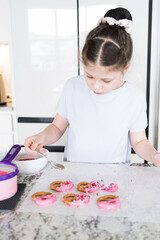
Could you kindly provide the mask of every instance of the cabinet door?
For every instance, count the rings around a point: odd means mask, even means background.
[[[0,133],[11,133],[13,132],[12,121],[12,115],[10,114],[0,114]]]
[[[4,134],[0,133],[0,153],[3,153],[9,151],[9,150],[12,146],[14,144],[13,139],[13,134]]]
[[[44,130],[44,128],[48,126],[48,124],[40,123],[18,123],[18,132],[20,133],[18,137],[18,141],[20,145],[24,145],[25,139],[29,136],[33,135]],[[66,144],[66,138],[67,132],[65,132],[65,134],[54,144],[51,145],[55,146],[53,145],[60,146],[65,146]]]
[[[97,26],[98,21],[109,9],[118,7],[122,7],[126,8],[131,12],[133,19],[133,32],[132,36],[134,48],[133,57],[131,62],[131,66],[126,75],[126,80],[132,82],[144,91],[144,93],[146,92],[147,70],[147,58],[148,24],[148,0],[144,1],[134,0],[136,1],[120,0],[79,0],[80,5],[79,9],[80,9],[79,17],[80,16],[79,22],[80,30],[79,29],[80,35],[80,44],[81,50],[84,43],[87,33],[92,29]],[[83,71],[82,65],[81,67],[81,74]]]
[[[1,112],[0,115],[0,153],[2,153],[6,152],[11,148],[14,143],[13,138],[13,133],[12,118],[12,114],[8,112],[4,113],[6,112]]]
[[[12,38],[13,44],[12,53],[14,68],[15,93],[17,117],[54,117],[55,113],[55,108],[65,82],[69,78],[77,74],[78,70],[77,41],[77,0],[60,0],[56,1],[52,0],[11,0],[11,16]]]

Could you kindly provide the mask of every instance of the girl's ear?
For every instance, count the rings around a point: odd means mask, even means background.
[[[128,63],[122,71],[123,76],[124,75],[128,69],[130,65],[130,63]]]

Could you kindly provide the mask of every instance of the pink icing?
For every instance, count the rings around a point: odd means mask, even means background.
[[[87,188],[84,189],[85,192],[90,193],[94,192],[98,190],[99,190],[99,189],[101,186],[99,182],[92,181]]]
[[[8,174],[8,172],[2,171],[0,171],[0,176]]]
[[[110,183],[109,187],[105,188],[102,188],[102,191],[113,192],[115,192],[119,189],[117,184],[113,183]],[[102,187],[105,185],[100,186]]]
[[[77,206],[77,207],[87,204],[90,200],[90,196],[89,196],[85,193],[79,193],[81,194],[77,194],[76,197],[77,197],[76,200],[73,201],[68,204],[71,206]]]
[[[74,186],[74,184],[70,181],[65,181],[61,183],[60,187],[56,187],[56,191],[63,192],[71,190]]]
[[[19,161],[24,161],[37,160],[36,158],[26,158],[22,159],[17,160]]]
[[[117,208],[121,207],[121,203],[118,197],[117,198],[110,200],[106,201],[102,201],[98,202],[98,206],[104,209],[111,210],[117,209]]]
[[[55,195],[53,194],[49,195],[48,195],[41,197],[39,197],[35,198],[35,201],[37,205],[43,206],[47,206],[52,204],[57,200]]]

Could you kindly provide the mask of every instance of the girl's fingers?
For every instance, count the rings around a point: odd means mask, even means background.
[[[35,151],[38,146],[39,145],[40,145],[37,140],[38,139],[32,138],[34,137],[30,137],[26,139],[25,142],[24,147],[25,145],[25,150],[29,153],[34,154],[38,154],[37,151]]]

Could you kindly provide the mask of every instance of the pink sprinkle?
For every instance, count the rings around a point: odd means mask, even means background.
[[[101,182],[104,182],[104,180],[101,180]]]
[[[91,220],[92,221],[94,221],[93,217]]]
[[[107,188],[102,188],[101,190],[103,191],[107,191]]]
[[[132,178],[130,181],[132,182]]]

